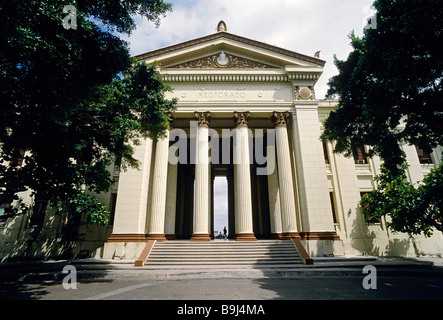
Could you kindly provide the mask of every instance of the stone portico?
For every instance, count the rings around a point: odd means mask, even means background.
[[[162,241],[174,239],[187,239],[193,241],[212,241],[214,226],[214,177],[226,176],[228,188],[228,222],[229,238],[239,241],[254,241],[258,239],[300,239],[311,255],[342,255],[346,253],[372,252],[369,247],[389,248],[394,241],[407,248],[404,255],[413,250],[408,235],[401,235],[394,239],[387,229],[385,221],[368,227],[358,208],[361,193],[374,188],[374,176],[379,174],[379,158],[367,159],[363,162],[332,153],[332,146],[319,141],[323,121],[336,105],[336,101],[318,100],[315,94],[315,85],[322,73],[325,62],[318,57],[301,54],[229,33],[222,20],[213,34],[138,55],[135,59],[151,64],[157,63],[159,71],[173,90],[167,97],[178,97],[178,107],[172,116],[171,129],[164,138],[156,141],[147,139],[135,148],[135,156],[140,162],[141,171],[130,169],[119,173],[112,233],[104,246],[103,257],[138,257],[147,239]],[[428,168],[421,165],[412,147],[405,146],[411,165],[411,174],[420,178]],[[414,240],[424,251],[437,252],[440,248],[437,241]],[[437,150],[433,153],[434,163],[441,161]]]

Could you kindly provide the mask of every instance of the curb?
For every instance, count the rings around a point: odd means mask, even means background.
[[[192,267],[167,269],[156,267],[134,267],[134,260],[109,261],[93,259],[39,262],[17,262],[0,264],[0,280],[4,282],[27,281],[61,281],[69,272],[63,272],[63,268],[67,265],[71,265],[76,268],[79,280],[130,278],[137,278],[159,280],[202,279],[247,278],[286,278],[291,279],[327,277],[361,277],[366,275],[361,271],[365,265],[372,265],[376,268],[378,276],[408,276],[431,277],[443,277],[443,268],[434,266],[433,262],[402,259],[377,259],[373,257],[355,258],[338,258],[314,258],[314,265],[301,265],[288,268],[277,268],[246,266],[239,268],[202,267],[198,268]]]

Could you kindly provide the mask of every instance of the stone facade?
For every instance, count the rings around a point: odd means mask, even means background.
[[[210,241],[213,233],[214,217],[213,181],[215,176],[226,176],[228,183],[228,202],[229,237],[241,241],[275,238],[284,239],[295,237],[301,239],[311,256],[361,254],[403,256],[440,255],[443,250],[443,235],[437,232],[432,238],[412,237],[406,234],[395,234],[386,228],[386,220],[370,225],[365,222],[358,204],[361,194],[374,188],[374,177],[379,174],[380,158],[354,159],[332,153],[332,146],[319,141],[323,121],[338,101],[316,99],[314,87],[322,73],[325,62],[317,57],[307,56],[228,33],[225,25],[214,34],[138,55],[136,59],[150,64],[156,62],[164,79],[174,90],[166,98],[178,97],[178,108],[172,116],[171,130],[165,138],[157,141],[147,139],[135,148],[135,156],[140,162],[140,170],[112,168],[117,181],[110,193],[98,195],[113,213],[112,225],[105,228],[80,226],[82,237],[68,241],[62,239],[67,217],[46,214],[47,240],[29,244],[31,229],[27,227],[26,216],[8,219],[1,229],[2,243],[8,243],[1,249],[0,258],[25,255],[56,256],[70,246],[72,255],[93,254],[106,258],[137,258],[147,240],[189,239],[193,241]],[[414,146],[404,146],[410,166],[408,176],[413,182],[420,181],[431,168],[442,161],[440,146],[431,154],[432,164],[421,164]]]

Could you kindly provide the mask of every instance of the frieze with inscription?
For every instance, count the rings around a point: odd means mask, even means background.
[[[246,92],[238,90],[232,91],[234,90],[209,90],[207,91],[201,91],[198,93],[198,97],[202,99],[245,99],[246,97]]]

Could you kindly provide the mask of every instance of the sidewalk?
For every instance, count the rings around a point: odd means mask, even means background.
[[[80,277],[91,279],[139,278],[148,279],[194,279],[198,278],[205,279],[232,278],[281,278],[340,277],[361,276],[363,268],[367,265],[371,265],[375,267],[379,276],[393,276],[397,275],[408,276],[426,276],[443,277],[443,259],[431,257],[409,258],[376,257],[368,256],[345,256],[341,257],[320,257],[314,258],[314,265],[298,265],[290,268],[275,265],[259,268],[253,265],[232,267],[228,266],[182,267],[169,268],[142,266],[144,267],[134,267],[134,260],[81,259],[77,260],[39,261],[7,262],[0,265],[0,280],[5,281],[41,279],[55,280],[62,279],[68,272],[63,272],[63,268],[68,265],[74,266]]]

